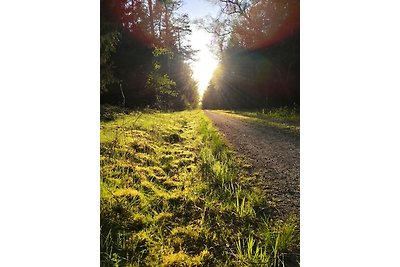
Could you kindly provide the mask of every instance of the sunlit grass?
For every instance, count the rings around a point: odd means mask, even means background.
[[[291,265],[285,259],[285,255],[296,255],[299,245],[297,224],[291,221],[278,223],[269,219],[265,193],[252,186],[251,180],[244,170],[244,164],[239,162],[231,150],[222,140],[202,111],[187,111],[172,113],[138,113],[109,115],[115,119],[101,122],[101,205],[100,209],[101,225],[101,266],[249,266],[255,262],[261,262],[267,266]]]
[[[297,113],[295,109],[285,108],[280,108],[276,109],[256,111],[244,111],[222,110],[217,110],[216,112],[224,113],[230,116],[236,117],[253,121],[259,123],[268,125],[268,126],[298,134],[300,133],[300,114]]]
[[[227,111],[225,112],[236,114],[240,114],[245,116],[261,118],[262,119],[272,119],[276,121],[289,123],[294,124],[299,124],[300,120],[300,115],[297,109],[295,108],[283,107],[279,107],[281,108],[265,109],[249,111]]]

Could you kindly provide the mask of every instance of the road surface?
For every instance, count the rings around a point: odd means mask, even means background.
[[[218,112],[204,110],[205,114],[210,118],[234,150],[242,157],[252,164],[252,174],[256,177],[255,184],[265,190],[267,197],[271,202],[277,216],[285,219],[291,215],[295,215],[299,216],[300,202],[300,139],[298,134],[292,133],[270,126],[248,120],[235,117]]]

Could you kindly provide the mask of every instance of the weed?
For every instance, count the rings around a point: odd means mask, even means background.
[[[255,214],[254,210],[252,207],[251,203],[247,198],[247,202],[246,200],[246,196],[244,196],[241,200],[238,192],[236,192],[236,197],[235,208],[236,214],[240,217],[247,217],[245,216],[253,217]]]
[[[241,265],[248,266],[258,265],[259,266],[270,266],[270,256],[268,252],[261,246],[256,242],[253,236],[249,235],[247,239],[241,240],[239,237],[236,243],[236,248],[237,254],[235,255],[238,261]]]

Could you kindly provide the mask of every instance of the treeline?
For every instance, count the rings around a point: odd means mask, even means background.
[[[220,65],[213,75],[208,87],[203,96],[202,105],[204,109],[246,109],[271,108],[284,106],[293,107],[299,107],[300,103],[300,47],[299,14],[300,4],[298,0],[227,1],[220,0],[221,10],[218,18],[210,18],[205,22],[207,30],[215,35],[215,44],[219,47]]]
[[[185,40],[191,32],[188,14],[177,14],[183,1],[167,0],[162,1],[156,0],[101,0],[100,37],[101,47],[100,64],[101,82],[100,80],[101,103],[136,108],[149,107],[161,109],[176,110],[195,108],[199,101],[196,81],[192,77],[192,72],[187,62],[193,58],[194,52]]]

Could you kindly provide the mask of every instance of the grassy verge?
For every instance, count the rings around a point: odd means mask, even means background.
[[[237,160],[232,151],[227,147],[202,111],[185,111],[176,113],[130,114],[112,115],[113,120],[101,122],[101,265],[106,266],[281,266],[297,266],[299,246],[298,222],[296,217],[284,222],[271,219],[265,194],[252,186],[251,180],[244,170],[244,164]]]
[[[297,110],[296,108],[280,107],[282,108],[266,109],[259,110],[253,111],[225,111],[231,113],[245,115],[243,116],[255,117],[263,119],[274,120],[278,122],[286,123],[288,124],[299,125],[300,121],[300,115]]]
[[[280,108],[276,109],[257,111],[243,111],[221,110],[217,112],[222,112],[229,115],[237,117],[242,118],[248,119],[260,123],[267,124],[267,125],[281,129],[287,130],[291,132],[299,134],[300,130],[300,116],[294,109],[284,108]]]

